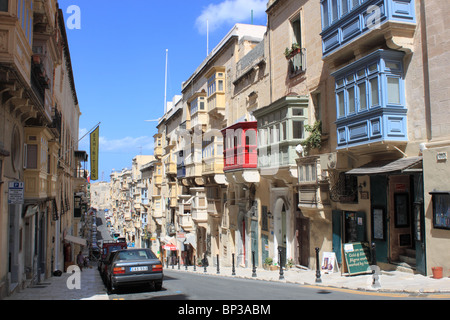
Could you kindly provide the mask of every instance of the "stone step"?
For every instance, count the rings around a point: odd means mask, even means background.
[[[402,262],[406,263],[411,266],[415,266],[416,264],[416,259],[415,257],[411,257],[406,255],[399,255],[399,260]]]

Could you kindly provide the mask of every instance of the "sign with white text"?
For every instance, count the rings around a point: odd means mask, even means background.
[[[9,182],[8,195],[8,204],[23,204],[24,202],[24,182]]]

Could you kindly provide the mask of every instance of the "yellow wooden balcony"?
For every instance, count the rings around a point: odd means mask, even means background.
[[[166,174],[175,175],[177,174],[177,166],[175,162],[169,162],[167,163],[166,164]]]
[[[161,157],[162,157],[163,153],[163,148],[160,146],[156,146],[154,149],[154,156],[158,158]]]
[[[223,157],[224,156],[217,156],[213,157],[207,158],[203,160],[203,175],[215,174],[219,174],[223,173],[224,164]]]
[[[191,215],[189,214],[180,214],[182,215],[178,215],[178,222],[179,226],[183,228],[185,231],[189,231],[194,229],[194,222]]]

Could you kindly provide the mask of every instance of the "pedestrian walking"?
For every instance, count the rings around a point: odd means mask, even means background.
[[[77,264],[80,269],[80,271],[82,271],[85,261],[85,259],[82,253],[82,252],[81,250],[77,256]]]

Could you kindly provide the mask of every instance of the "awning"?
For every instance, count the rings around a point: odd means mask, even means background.
[[[85,246],[87,245],[86,240],[81,238],[69,235],[66,235],[64,239],[65,240],[78,244]]]
[[[188,233],[186,235],[186,239],[184,243],[187,244],[191,244],[194,249],[196,250],[197,248],[197,239],[196,234]]]
[[[171,244],[176,246],[176,241],[175,237],[164,236],[164,237],[160,239],[161,242],[167,244]]]
[[[347,174],[352,175],[363,175],[384,174],[398,172],[403,172],[406,170],[421,164],[424,157],[418,156],[420,157],[411,157],[394,160],[375,161],[367,164],[358,168],[353,169],[345,173]]]

